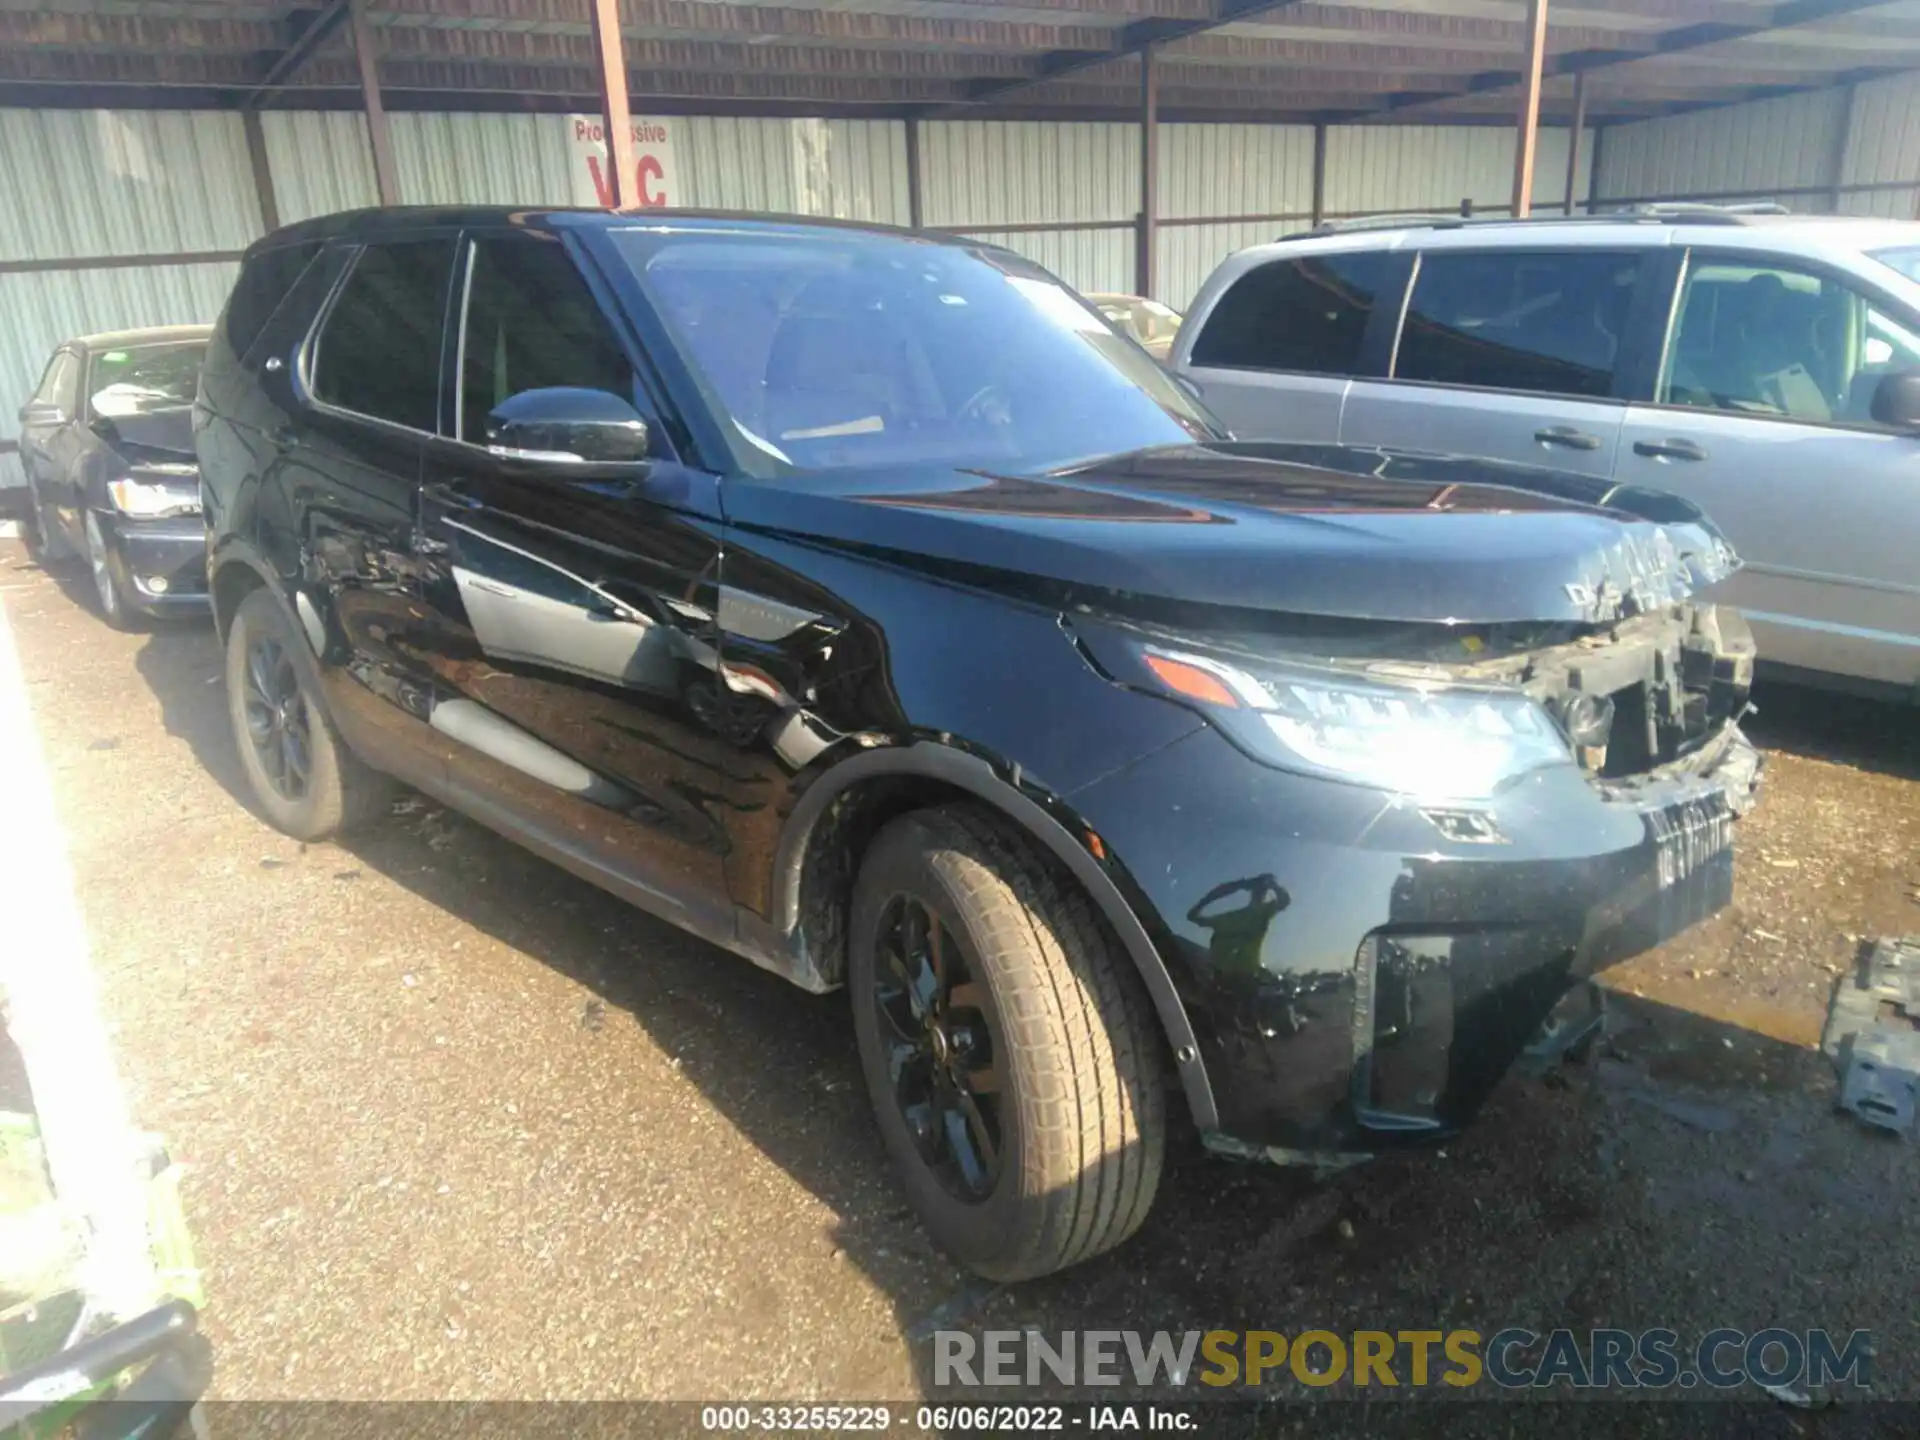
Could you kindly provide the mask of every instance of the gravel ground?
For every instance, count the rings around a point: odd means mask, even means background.
[[[1585,1326],[1873,1329],[1878,1394],[1920,1399],[1915,1309],[1920,1146],[1868,1134],[1832,1112],[1833,1078],[1814,1050],[1830,985],[1868,935],[1920,931],[1920,726],[1909,711],[1765,690],[1754,732],[1770,752],[1767,793],[1740,833],[1735,905],[1677,942],[1608,973],[1618,1033],[1594,1063],[1504,1085],[1477,1128],[1442,1152],[1380,1161],[1324,1181],[1178,1154],[1148,1228],[1119,1254],[1046,1282],[996,1288],[970,1279],[927,1247],[892,1183],[867,1116],[843,1000],[810,998],[635,911],[423,801],[350,846],[295,844],[242,807],[211,629],[177,624],[122,636],[0,540],[0,599],[12,616],[135,1113],[192,1166],[186,1199],[207,1269],[220,1398],[899,1398],[927,1393],[935,1327],[1413,1329]],[[1313,1421],[1316,1430],[1378,1428],[1380,1407],[1346,1406]]]

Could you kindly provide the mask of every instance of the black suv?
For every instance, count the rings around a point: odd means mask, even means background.
[[[950,1252],[992,1277],[1037,1276],[1117,1245],[1151,1206],[1175,1091],[1213,1149],[1243,1157],[1323,1163],[1447,1134],[1465,1122],[1575,981],[1726,902],[1732,825],[1754,792],[1757,756],[1740,732],[1753,656],[1740,618],[1692,597],[1736,562],[1696,509],[1662,495],[1524,467],[1328,447],[1234,444],[1176,381],[1056,278],[1000,248],[879,228],[697,213],[387,210],[284,228],[252,249],[203,369],[196,424],[234,731],[259,807],[288,834],[312,840],[382,812],[382,775],[414,785],[564,867],[815,992],[845,985],[881,1132],[928,1227]]]

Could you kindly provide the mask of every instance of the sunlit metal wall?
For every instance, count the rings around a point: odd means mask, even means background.
[[[959,229],[1027,255],[1083,291],[1132,291],[1134,236],[1130,226],[1139,208],[1139,134],[1137,126],[1105,123],[943,121],[922,126],[923,221],[930,227]],[[1018,230],[1018,225],[1060,228]]]
[[[1155,297],[1183,308],[1221,259],[1242,248],[1271,240],[1282,231],[1305,228],[1312,205],[1313,129],[1309,126],[1168,124],[1161,131],[1158,160],[1158,209],[1161,217],[1155,263]],[[1294,216],[1290,221],[1248,219],[1195,225],[1180,222],[1203,217],[1261,217]]]
[[[1835,183],[1834,162],[1846,113],[1845,91],[1828,89],[1608,128],[1602,150],[1596,197],[1613,200],[1707,199],[1720,200],[1778,200],[1797,210],[1825,209],[1818,192]]]
[[[1873,186],[1870,190],[1843,191],[1838,209],[1846,213],[1910,220],[1920,214],[1920,121],[1920,74],[1891,77],[1859,85],[1854,95],[1842,173],[1843,186]]]
[[[1455,213],[1469,200],[1477,212],[1506,211],[1512,204],[1515,133],[1505,126],[1342,126],[1329,129],[1326,163],[1326,209],[1330,217],[1400,211]],[[1532,202],[1538,212],[1558,212],[1564,202],[1569,131],[1566,127],[1544,127],[1539,131]],[[1576,178],[1576,196],[1586,196],[1585,172],[1592,150],[1590,134],[1582,147],[1580,172]]]
[[[52,348],[76,334],[137,325],[202,321],[216,314],[236,271],[231,259],[259,234],[261,222],[239,116],[208,112],[132,112],[0,109],[0,262],[16,262],[0,275],[0,439],[16,437],[15,414],[37,383]],[[192,264],[101,265],[125,257],[190,255],[217,257]],[[10,481],[18,477],[16,455],[0,454],[0,474]],[[17,262],[75,262],[54,267],[21,269]]]

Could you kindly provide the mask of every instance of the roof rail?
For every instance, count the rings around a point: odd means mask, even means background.
[[[1539,226],[1642,222],[1740,225],[1794,213],[1776,202],[1753,202],[1725,205],[1690,202],[1635,202],[1614,210],[1581,215],[1547,215],[1517,219],[1507,215],[1411,214],[1368,216],[1326,221],[1313,229],[1292,232],[1276,237],[1279,242],[1354,232],[1402,229],[1445,229],[1511,225]]]
[[[1786,206],[1770,201],[1761,201],[1724,204],[1680,201],[1676,202],[1642,202],[1627,207],[1614,214],[1627,214],[1712,223],[1740,223],[1748,217],[1774,217],[1792,214]]]

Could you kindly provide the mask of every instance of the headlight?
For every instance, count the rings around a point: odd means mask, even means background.
[[[201,506],[197,490],[189,490],[143,481],[129,477],[110,481],[107,488],[111,502],[119,512],[132,518],[153,519],[200,513]]]
[[[1129,641],[1137,662],[1132,677],[1195,706],[1258,759],[1286,770],[1432,799],[1485,799],[1504,784],[1539,768],[1573,762],[1567,741],[1546,712],[1526,695],[1507,690],[1462,688],[1399,677],[1384,679],[1305,662],[1260,660],[1192,650],[1178,644]],[[1110,631],[1091,648],[1103,658],[1119,636]]]

